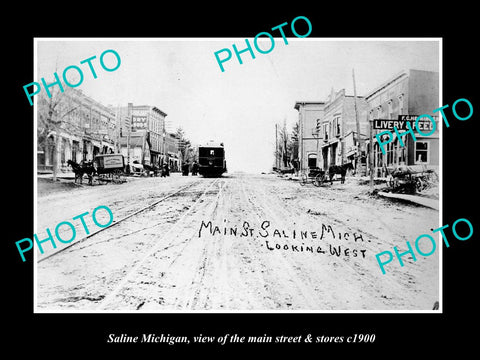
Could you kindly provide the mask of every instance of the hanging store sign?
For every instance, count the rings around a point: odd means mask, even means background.
[[[394,126],[398,129],[405,129],[406,127],[406,121],[393,120],[389,119],[374,119],[373,122],[373,129],[378,130],[393,130]]]
[[[398,120],[386,119],[373,119],[373,129],[378,130],[392,130],[395,128],[398,130],[408,130],[407,123],[410,123],[410,127],[416,131],[420,130],[422,132],[429,132],[433,130],[433,123],[428,119],[423,118],[419,119],[417,126],[415,123],[419,115],[398,115]],[[437,121],[438,121],[438,116],[431,116]]]
[[[419,130],[422,132],[429,132],[433,130],[433,123],[427,118],[421,118],[419,119],[417,124],[415,124],[416,121],[419,116],[420,115],[398,115],[398,121],[404,123],[402,124],[406,124],[406,122],[410,122],[411,128],[418,131]],[[436,121],[434,122],[438,122],[438,116],[434,115],[435,116],[429,115]],[[402,130],[408,130],[406,126],[407,125],[403,125],[406,127],[402,128],[397,127],[397,129]]]

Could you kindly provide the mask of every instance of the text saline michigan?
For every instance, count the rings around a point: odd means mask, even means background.
[[[189,343],[188,337],[184,336],[173,336],[169,334],[166,335],[164,334],[157,335],[153,333],[148,334],[142,334],[139,340],[139,336],[132,336],[125,334],[118,335],[114,334],[109,334],[108,338],[107,343],[139,343],[137,342],[146,343],[168,343],[169,345],[173,345],[179,343]]]

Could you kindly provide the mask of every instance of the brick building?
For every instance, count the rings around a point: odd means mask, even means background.
[[[432,111],[439,107],[439,73],[435,72],[410,69],[400,72],[371,91],[365,97],[368,108],[368,120],[385,119],[398,120],[400,115],[407,115],[414,120],[418,115],[427,114],[433,115]],[[389,168],[401,165],[409,165],[424,164],[433,169],[439,168],[439,126],[437,126],[436,131],[428,137],[422,136],[416,132],[416,142],[409,134],[401,138],[406,145],[402,147],[395,133],[393,141],[385,146],[387,154],[383,154],[375,138],[375,134],[384,130],[373,130],[374,172],[375,176],[384,176]]]
[[[165,152],[165,146],[164,135],[166,135],[165,128],[165,118],[167,114],[155,106],[145,105],[134,105],[130,102],[127,107],[121,107],[117,108],[117,122],[120,129],[121,143],[121,152],[125,155],[127,159],[132,155],[131,157],[143,164],[149,165],[154,164],[159,164],[162,156]],[[135,149],[141,147],[142,154],[133,156],[129,151],[128,141],[130,137],[130,141],[135,138]]]
[[[38,96],[36,108],[37,114],[37,170],[42,171],[52,171],[55,165],[57,171],[69,171],[67,161],[72,160],[78,163],[82,161],[91,161],[96,154],[112,153],[116,152],[118,136],[116,124],[116,117],[112,109],[84,94],[81,90],[65,87],[65,91],[56,93],[50,99],[42,93]]]
[[[358,95],[356,101],[354,96],[346,95],[344,88],[335,93],[332,88],[332,92],[325,104],[323,117],[318,120],[317,125],[318,136],[321,140],[319,153],[320,163],[319,167],[325,170],[334,165],[341,165],[350,162],[357,168],[357,150],[358,146],[357,125],[357,115],[360,126],[360,132],[363,140],[367,138],[368,130],[368,123],[366,120],[366,111],[367,105],[365,99]]]
[[[317,124],[323,117],[325,102],[303,101],[296,101],[294,108],[299,112],[298,145],[298,152],[299,170],[306,170],[310,168],[319,167],[318,157],[320,141],[317,131]]]
[[[179,149],[179,139],[175,134],[167,132],[165,138],[165,148],[166,160],[168,161],[171,171],[180,171],[181,167],[181,157]]]

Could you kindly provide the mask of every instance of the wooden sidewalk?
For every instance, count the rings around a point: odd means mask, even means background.
[[[378,195],[385,197],[392,198],[400,199],[408,201],[419,204],[423,206],[432,208],[436,210],[439,210],[440,202],[438,199],[434,199],[413,195],[404,194],[390,193],[382,192],[378,192]]]

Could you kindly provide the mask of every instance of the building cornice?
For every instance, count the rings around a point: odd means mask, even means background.
[[[389,80],[383,83],[379,86],[370,92],[365,95],[364,97],[367,101],[372,97],[392,84],[396,82],[401,79],[406,78],[409,76],[409,70],[403,70],[397,74]]]

